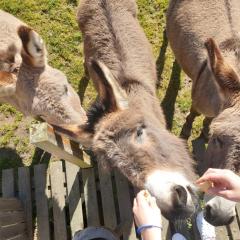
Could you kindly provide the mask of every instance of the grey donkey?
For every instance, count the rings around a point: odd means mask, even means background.
[[[54,125],[73,124],[86,121],[86,116],[85,112],[81,106],[79,98],[77,94],[68,82],[66,76],[60,71],[48,65],[47,60],[47,51],[43,41],[38,34],[24,23],[8,13],[0,10],[0,102],[11,104],[24,114],[43,119],[49,123]]]
[[[69,127],[84,145],[91,147],[100,162],[106,169],[117,168],[129,179],[132,184],[140,188],[146,188],[157,198],[157,202],[165,216],[170,219],[189,217],[195,210],[195,204],[196,200],[194,182],[195,176],[192,160],[183,141],[167,131],[164,117],[155,90],[155,86],[157,78],[155,62],[150,45],[136,17],[137,9],[135,1],[131,0],[81,0],[77,16],[80,28],[83,34],[84,44],[85,64],[98,92],[98,99],[88,111],[88,121],[87,125]]]
[[[240,16],[240,0],[177,0],[171,0],[167,14],[167,33],[169,41],[178,62],[186,73],[192,80],[192,108],[185,125],[185,133],[189,131],[195,116],[199,114],[203,114],[208,118],[215,118],[210,126],[210,138],[204,159],[200,164],[200,175],[209,168],[223,168],[230,169],[239,174],[240,168],[240,150],[239,146],[240,142],[240,110],[239,106],[240,102]],[[218,197],[212,197],[207,196],[209,200],[204,211],[206,220],[215,226],[228,224],[234,219],[235,213],[235,203]]]

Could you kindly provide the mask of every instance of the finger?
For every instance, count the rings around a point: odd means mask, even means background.
[[[232,200],[233,196],[232,195],[232,191],[230,190],[220,190],[217,194],[218,196],[223,197],[227,199]]]
[[[151,197],[150,202],[149,203],[150,207],[155,208],[159,208],[156,201],[156,198],[155,197]],[[159,209],[159,210],[160,210],[161,209]]]
[[[144,195],[144,191],[142,191],[138,193],[136,197],[136,199],[138,206],[144,207],[148,205],[148,203],[146,197]]]
[[[210,181],[214,182],[223,180],[223,178],[222,174],[214,173],[209,173],[205,175],[204,175],[195,182],[198,184],[199,184],[206,181]]]
[[[211,187],[213,188],[209,188],[207,191],[208,194],[215,195],[219,195],[220,192],[226,191],[227,190],[221,187]]]
[[[220,169],[210,168],[196,181],[196,183],[200,183],[204,181],[207,181],[203,179],[205,179],[205,178],[212,174],[222,174],[220,173],[224,170]]]
[[[133,205],[133,207],[136,207],[137,206],[137,202],[136,198],[134,198]]]

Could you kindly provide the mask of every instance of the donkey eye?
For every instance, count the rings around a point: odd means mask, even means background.
[[[142,136],[143,132],[143,128],[142,127],[138,127],[137,130],[137,137],[138,137]]]

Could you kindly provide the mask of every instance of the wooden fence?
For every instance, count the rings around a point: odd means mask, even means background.
[[[134,191],[123,176],[118,171],[104,172],[97,164],[93,168],[81,169],[77,166],[65,161],[52,162],[49,166],[42,164],[36,165],[32,168],[22,167],[15,170],[11,169],[2,171],[2,180],[1,197],[8,198],[16,197],[20,199],[23,204],[29,239],[50,240],[50,239],[63,240],[71,239],[76,232],[90,226],[106,226],[114,231],[125,240],[132,240],[137,239],[133,222],[132,211],[132,199],[134,195]],[[239,215],[231,225],[225,227],[217,228],[217,240],[240,240],[239,220],[240,210],[238,205],[237,210]],[[173,225],[168,226],[168,222],[163,218],[163,239],[170,239],[171,231]],[[189,239],[199,240],[196,234],[191,234],[192,230],[187,228],[184,230],[187,234]]]
[[[125,239],[136,239],[135,229],[132,216],[132,206],[131,191],[126,180],[118,171],[103,173],[101,169],[94,168],[82,169],[68,162],[57,161],[50,164],[49,168],[45,165],[36,165],[31,169],[26,167],[18,168],[16,172],[12,169],[2,170],[2,197],[7,198],[18,197],[23,203],[28,232],[30,239],[34,239],[46,240],[53,239],[62,240],[71,239],[75,232],[83,229],[89,226],[97,226],[104,225],[117,232]],[[33,229],[38,229],[34,233]]]

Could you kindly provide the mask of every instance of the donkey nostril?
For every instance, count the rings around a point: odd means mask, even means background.
[[[176,205],[183,206],[183,205],[186,206],[187,202],[187,192],[184,187],[183,187],[179,185],[178,185],[176,186],[175,186],[173,190],[174,190],[175,195],[176,199],[175,198],[176,202]]]
[[[212,217],[212,211],[210,210],[212,210],[211,206],[207,205],[206,204],[205,211],[205,218],[210,220]]]

